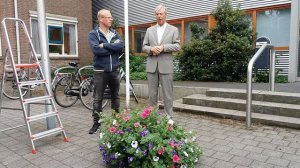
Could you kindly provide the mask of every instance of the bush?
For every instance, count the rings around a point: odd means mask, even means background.
[[[104,119],[104,121],[101,127],[101,131],[99,140],[100,146],[100,151],[102,152],[103,160],[108,166],[115,167],[131,167],[135,168],[139,167],[148,168],[167,168],[171,167],[182,168],[192,168],[197,161],[202,152],[195,142],[191,132],[187,132],[176,124],[173,120],[168,120],[166,116],[162,114],[159,110],[152,110],[151,108],[147,108],[142,111],[136,111],[131,113],[123,112]]]
[[[252,46],[252,32],[250,28],[250,23],[245,14],[240,9],[233,9],[229,0],[221,0],[218,7],[212,14],[216,21],[216,27],[205,37],[201,40],[201,35],[202,31],[197,24],[191,24],[192,38],[190,44],[184,47],[180,59],[180,67],[183,75],[186,80],[215,81],[245,81],[247,73],[247,65],[250,58],[254,53]]]

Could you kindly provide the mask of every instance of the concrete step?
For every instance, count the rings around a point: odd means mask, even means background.
[[[240,120],[244,120],[245,122],[246,115],[245,111],[242,111],[234,110],[217,108],[192,105],[183,104],[181,99],[179,99],[175,101],[174,100],[173,109],[176,112],[187,112],[197,114],[201,114],[218,117],[225,118],[235,119]],[[268,125],[273,125],[286,127],[300,129],[300,118],[296,118],[290,117],[271,115],[267,114],[256,113],[252,113],[252,122],[265,124]]]
[[[290,104],[300,104],[300,94],[298,93],[277,92],[276,92],[257,90],[253,90],[252,93],[252,100],[263,101],[270,102],[274,102]],[[212,97],[222,97],[227,98],[242,99],[246,99],[246,90],[244,89],[233,89],[215,88],[211,88],[206,91],[206,95]]]
[[[240,99],[236,99],[220,97],[210,97],[203,94],[195,94],[183,98],[183,102],[181,103],[185,104],[199,106],[213,107],[218,108],[229,109],[233,110],[246,111],[246,100]],[[252,111],[256,113],[275,115],[280,116],[291,117],[300,118],[300,105],[291,104],[279,103],[270,102],[256,101],[252,101]]]

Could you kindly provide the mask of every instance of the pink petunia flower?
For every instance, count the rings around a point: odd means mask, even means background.
[[[173,155],[172,159],[174,163],[179,163],[180,159],[181,158],[177,155]]]
[[[116,128],[114,127],[110,127],[109,130],[112,134],[113,133],[116,131]]]
[[[130,116],[127,116],[123,117],[123,119],[126,123],[130,118]]]
[[[151,113],[146,113],[144,112],[140,114],[140,117],[144,119],[148,118],[150,114]]]
[[[135,128],[136,127],[140,127],[141,126],[139,122],[135,122],[137,123],[134,123]]]
[[[171,141],[170,144],[173,149],[176,145],[175,143]]]
[[[165,150],[164,147],[161,147],[158,151],[159,156],[160,155],[163,155]]]

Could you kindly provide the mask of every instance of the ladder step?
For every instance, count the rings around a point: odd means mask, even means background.
[[[15,67],[18,68],[35,68],[39,67],[39,64],[35,63],[33,64],[16,64]]]
[[[33,85],[46,83],[46,80],[35,80],[31,81],[19,82],[19,85],[22,86]]]
[[[59,112],[49,112],[41,114],[28,117],[27,116],[27,121],[30,122],[42,119],[49,117],[51,117],[59,114],[57,113]]]
[[[32,140],[35,140],[48,136],[59,133],[65,130],[61,127],[58,128],[51,129],[43,132],[42,132],[32,135]]]
[[[48,95],[47,96],[43,96],[31,98],[25,99],[24,98],[23,103],[28,103],[26,104],[37,102],[39,101],[50,100],[52,97]]]

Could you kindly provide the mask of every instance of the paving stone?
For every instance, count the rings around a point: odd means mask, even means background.
[[[218,152],[216,152],[216,153],[212,155],[212,157],[218,159],[226,161],[228,161],[233,157],[235,156],[228,153]]]
[[[203,150],[203,156],[210,156],[214,154],[215,152],[216,154],[216,151],[211,149],[206,148],[202,148]]]
[[[199,160],[200,163],[204,165],[210,166],[216,162],[218,160],[215,158],[205,156],[201,156]]]
[[[243,149],[251,152],[260,153],[265,149],[257,147],[249,145],[248,145]]]
[[[235,156],[229,161],[235,163],[239,165],[245,166],[249,166],[253,161],[252,159],[245,158],[243,157]]]
[[[210,142],[217,145],[226,145],[230,142],[229,141],[221,139],[216,139]]]
[[[258,142],[253,140],[247,139],[244,140],[240,143],[253,146],[256,146],[260,143]]]
[[[228,152],[233,148],[229,147],[220,145],[217,145],[212,148],[212,149],[220,152]]]
[[[253,161],[250,166],[252,168],[274,168],[274,165],[262,162],[257,161]]]
[[[247,154],[247,158],[261,162],[265,162],[269,157],[264,155],[260,153],[256,153],[252,152],[251,153],[250,152],[248,156]]]
[[[282,158],[288,160],[296,162],[299,162],[300,164],[300,156],[298,155],[287,154],[283,154]]]
[[[243,156],[244,157],[249,154],[249,151],[248,151],[237,149],[233,148],[235,149],[233,149],[228,153],[238,156]]]
[[[273,144],[284,146],[287,146],[291,143],[289,141],[283,140],[274,139],[270,142]]]
[[[278,166],[282,166],[287,167],[289,165],[290,161],[285,159],[276,158],[272,157],[271,157],[265,162]]]
[[[242,144],[234,142],[231,142],[226,145],[227,146],[228,146],[232,148],[242,149],[247,145],[243,144]]]
[[[272,150],[266,149],[262,152],[263,155],[272,157],[276,157],[281,158],[283,154],[282,152]]]
[[[300,162],[293,162],[293,161],[289,164],[288,168],[300,168]]]
[[[284,153],[295,154],[297,150],[296,148],[287,147],[283,146],[278,146],[276,150]]]
[[[212,167],[217,168],[232,168],[237,166],[237,165],[232,163],[220,160],[219,160],[213,164]]]
[[[265,137],[257,137],[253,140],[260,142],[270,142],[273,140],[271,138]]]
[[[227,140],[231,142],[240,143],[243,139],[244,138],[236,137],[228,137],[224,140]]]
[[[269,143],[259,143],[258,146],[259,147],[267,149],[274,150],[276,149],[278,145],[273,144]]]

